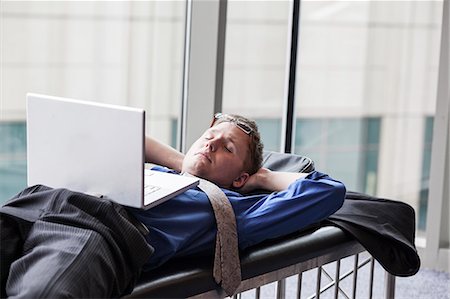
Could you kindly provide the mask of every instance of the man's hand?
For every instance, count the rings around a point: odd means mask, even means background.
[[[268,172],[272,171],[266,168],[260,168],[256,173],[250,176],[244,186],[239,189],[239,192],[246,194],[250,193],[253,191],[257,190],[266,189],[263,185],[264,179],[265,177],[269,176]]]
[[[271,192],[276,191],[281,191],[288,188],[289,185],[298,179],[306,177],[308,173],[281,172],[273,171],[266,168],[260,168],[256,173],[249,177],[249,178],[243,187],[239,189],[239,192],[244,193],[242,194],[253,192],[251,191],[259,190],[263,189]]]

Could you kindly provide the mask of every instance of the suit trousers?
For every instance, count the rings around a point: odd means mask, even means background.
[[[130,217],[123,207],[111,201],[63,189],[52,189],[41,184],[26,189],[5,204],[0,210],[1,234],[1,296],[15,298],[109,298],[118,297],[131,292],[143,266],[153,252],[153,248],[147,243],[143,233]]]

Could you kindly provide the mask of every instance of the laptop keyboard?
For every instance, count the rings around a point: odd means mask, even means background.
[[[156,186],[150,185],[146,184],[148,185],[145,185],[144,190],[144,195],[147,195],[157,191],[162,188]]]
[[[144,189],[144,196],[146,196],[161,189],[160,187],[156,186],[146,183],[145,182]],[[155,173],[150,172],[146,172],[145,175],[147,177],[151,176]]]

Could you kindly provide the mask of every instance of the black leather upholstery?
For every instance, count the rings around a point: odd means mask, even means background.
[[[295,172],[310,172],[314,170],[314,163],[311,159],[307,157],[294,154],[290,154],[280,153],[267,151],[263,153],[263,166],[269,169],[278,171]]]
[[[265,242],[250,248],[241,253],[242,280],[244,280],[318,257],[328,253],[333,253],[358,243],[338,228],[330,226],[321,227],[311,228],[305,231],[289,235],[280,239]],[[153,271],[143,274],[133,292],[126,298],[184,298],[213,290],[218,287],[212,276],[212,265],[213,255],[209,257],[201,257],[172,260],[163,266]]]

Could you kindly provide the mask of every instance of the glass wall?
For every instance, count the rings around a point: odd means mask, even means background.
[[[416,208],[419,229],[425,230],[426,200],[430,162],[432,121],[435,108],[442,8],[442,1],[301,1],[301,7],[296,94],[295,152],[313,158],[318,169],[344,181],[348,189],[404,201]],[[182,1],[75,1],[34,2],[30,1],[2,1],[1,47],[0,178],[0,202],[20,190],[26,183],[25,93],[32,92],[140,107],[147,109],[147,133],[169,144],[175,145],[181,98],[186,3]],[[223,111],[242,114],[257,119],[267,150],[279,150],[280,146],[290,28],[290,1],[228,1],[223,98]]]
[[[426,219],[428,207],[429,187],[430,174],[431,160],[431,155],[433,131],[434,117],[426,117],[425,130],[423,144],[423,149],[422,166],[420,186],[420,193],[418,209],[417,213],[418,215],[418,221],[417,226],[420,231],[424,231],[426,226]]]
[[[26,127],[25,122],[21,121],[19,122],[0,122],[0,200],[0,204],[13,195],[16,194],[26,186]]]
[[[424,221],[426,202],[423,198],[426,191],[429,169],[429,153],[431,141],[430,120],[435,112],[441,23],[442,17],[442,1],[301,1],[299,61],[296,91],[297,114],[296,153],[309,155],[316,160],[317,167],[344,181],[349,190],[358,191],[407,202],[415,208],[418,216],[419,229],[425,229]]]
[[[169,144],[173,139],[173,122],[177,120],[180,111],[181,97],[186,3],[181,1],[1,1],[1,71],[0,158],[0,203],[24,187],[26,183],[26,161],[25,94],[30,92],[145,108],[147,112],[147,133]]]
[[[302,1],[300,7],[300,25],[296,90],[296,123],[294,131],[294,152],[312,157],[318,169],[329,173],[344,182],[350,190],[406,201],[416,209],[418,228],[425,231],[426,201],[430,162],[432,120],[435,110],[443,1]],[[266,150],[280,150],[282,111],[286,78],[287,39],[290,14],[289,1],[229,1],[228,14],[223,103],[223,111],[243,114],[255,118],[260,126]]]
[[[260,127],[263,141],[267,149],[279,151],[280,143],[281,120],[283,111],[287,59],[290,10],[290,1],[228,1],[226,36],[223,96],[223,112],[241,114],[256,119]]]
[[[371,194],[375,193],[377,185],[377,171],[379,151],[380,123],[380,118],[300,118],[296,124],[296,130],[295,143],[296,153],[307,156],[314,160],[317,169],[330,174],[335,177],[345,182],[346,186],[349,190],[359,191]]]

